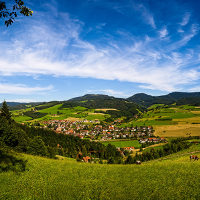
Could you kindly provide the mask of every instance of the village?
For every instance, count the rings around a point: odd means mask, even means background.
[[[141,144],[146,143],[154,143],[165,142],[165,138],[161,137],[155,137],[153,133],[154,133],[153,127],[151,126],[144,126],[128,127],[122,128],[124,127],[118,127],[122,120],[115,120],[115,122],[108,124],[103,123],[99,123],[99,121],[94,121],[96,122],[86,120],[80,121],[58,120],[54,119],[56,120],[44,121],[43,124],[46,125],[42,128],[48,128],[55,131],[55,132],[64,134],[69,135],[77,136],[81,138],[82,139],[88,139],[98,141],[105,141],[110,140],[125,139],[123,140],[129,139],[133,139],[138,140]]]

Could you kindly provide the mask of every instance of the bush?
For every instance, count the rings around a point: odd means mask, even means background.
[[[113,157],[110,157],[107,163],[110,164],[114,164],[115,162],[115,161]]]
[[[41,137],[39,136],[37,136],[33,138],[30,143],[27,150],[28,153],[34,155],[47,156],[48,153],[47,150],[46,146],[45,146],[43,141]]]
[[[134,162],[134,158],[130,155],[129,155],[126,160],[125,163],[126,164],[133,164]]]

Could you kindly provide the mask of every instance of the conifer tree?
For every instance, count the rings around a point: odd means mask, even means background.
[[[5,100],[4,101],[2,105],[1,112],[1,116],[4,116],[9,122],[11,119],[11,114],[9,110],[9,108]]]

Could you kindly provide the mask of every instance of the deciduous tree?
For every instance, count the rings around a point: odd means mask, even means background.
[[[33,12],[33,11],[25,6],[24,5],[24,1],[20,0],[14,0],[14,2],[12,4],[12,9],[8,8],[8,2],[0,1],[0,19],[1,17],[4,21],[5,19],[5,24],[7,27],[13,23],[18,14],[19,13],[25,16],[30,16],[28,15],[32,16]]]

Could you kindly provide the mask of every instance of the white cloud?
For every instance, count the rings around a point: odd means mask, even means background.
[[[156,29],[156,25],[154,19],[153,14],[150,13],[144,5],[140,4],[134,7],[140,11],[143,18],[146,23],[152,26],[152,28]]]
[[[111,96],[116,96],[116,94],[119,98],[119,96],[122,97],[129,97],[130,95],[131,94],[127,94],[123,91],[122,93],[122,91],[118,91],[110,89],[102,89],[94,90],[96,89],[92,90],[88,90],[87,93],[101,93]]]
[[[4,84],[0,83],[0,94],[20,94],[27,95],[36,93],[45,92],[52,90],[53,88],[52,86],[44,87],[27,87],[26,85],[18,84]]]
[[[163,28],[160,32],[159,30],[160,36],[161,38],[165,38],[168,34],[168,32],[166,28],[167,27]]]
[[[183,18],[181,23],[179,24],[182,26],[184,26],[188,24],[191,14],[188,12],[186,12]]]
[[[5,100],[8,102],[13,102],[26,103],[34,102],[38,102],[38,101],[31,99],[13,99],[15,100],[11,99],[13,100]]]
[[[200,92],[200,86],[195,86],[197,87],[190,88],[189,91],[192,92]]]

